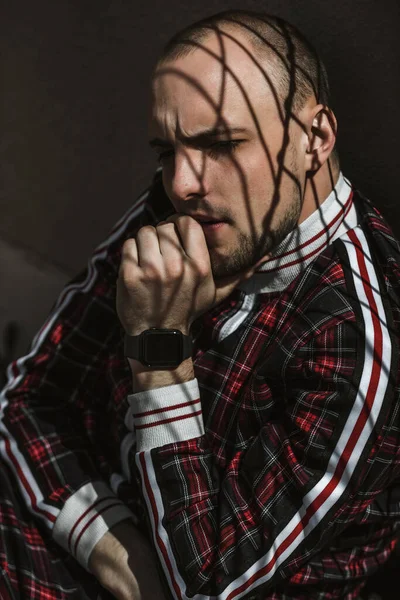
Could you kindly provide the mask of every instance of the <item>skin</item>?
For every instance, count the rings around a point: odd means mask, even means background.
[[[150,135],[163,166],[163,184],[178,214],[154,227],[147,226],[140,229],[135,238],[124,243],[117,287],[117,314],[127,334],[136,335],[151,327],[176,328],[188,334],[194,320],[227,297],[240,282],[249,277],[269,258],[275,246],[298,224],[308,217],[329,194],[337,180],[338,172],[328,168],[328,159],[334,146],[336,124],[333,114],[311,97],[285,130],[274,98],[262,75],[246,53],[230,40],[225,39],[225,69],[221,67],[221,45],[214,34],[203,43],[208,51],[197,50],[184,58],[159,65],[154,75]],[[150,547],[129,521],[115,526],[95,545],[89,564],[94,575],[119,600],[142,600],[163,597]],[[130,359],[133,393],[194,379],[193,361],[190,357],[176,369],[158,371],[146,368],[137,361]],[[191,215],[199,212],[227,222],[213,235],[205,234],[202,227]],[[217,136],[193,139],[196,134],[217,127],[224,129]],[[253,49],[240,33],[234,33],[251,54]],[[241,132],[231,132],[231,127],[242,128]]]
[[[297,223],[301,206],[301,191],[304,186],[304,174],[298,166],[296,155],[303,142],[300,127],[293,125],[290,129],[290,144],[284,163],[285,172],[278,185],[276,181],[279,168],[277,157],[282,147],[284,130],[280,122],[277,108],[259,70],[231,40],[227,40],[227,64],[226,81],[222,81],[224,75],[218,60],[202,51],[159,69],[155,76],[152,121],[153,136],[170,144],[164,148],[155,146],[163,166],[163,181],[166,192],[178,213],[187,214],[202,212],[228,222],[219,235],[207,240],[214,277],[219,278],[236,273],[252,266],[272,249]],[[191,143],[186,139],[218,126],[223,130],[220,135]],[[218,53],[217,40],[210,43],[210,51]],[[194,83],[204,89],[204,95],[192,84],[193,73],[197,74]],[[233,128],[243,128],[243,132],[232,133]],[[220,101],[220,89],[223,84],[224,96]],[[244,94],[251,98],[248,105]]]
[[[196,318],[223,300],[240,282],[253,274],[259,266],[269,258],[274,247],[299,223],[306,219],[328,195],[337,179],[337,171],[331,176],[327,162],[335,142],[335,117],[311,96],[296,116],[284,127],[277,103],[262,71],[251,59],[255,51],[237,30],[234,34],[247,49],[248,53],[228,38],[224,38],[224,61],[218,38],[214,33],[203,43],[204,47],[172,62],[160,63],[154,74],[150,129],[150,140],[163,167],[163,184],[177,214],[155,227],[144,227],[124,245],[118,286],[117,311],[125,330],[133,336],[150,327],[172,327],[187,332]],[[204,234],[202,226],[190,215],[201,213],[226,222],[215,234]],[[219,128],[218,135],[203,134]]]

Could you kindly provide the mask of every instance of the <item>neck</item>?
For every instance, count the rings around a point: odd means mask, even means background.
[[[309,217],[314,212],[318,206],[320,206],[333,190],[338,180],[340,170],[339,166],[328,160],[314,173],[306,177],[305,184],[302,208],[298,223],[299,224]]]

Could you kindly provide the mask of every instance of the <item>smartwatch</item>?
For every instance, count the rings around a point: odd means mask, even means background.
[[[139,335],[135,336],[125,335],[124,352],[126,357],[135,359],[141,362],[145,366],[156,369],[175,368],[179,366],[184,360],[192,356],[192,338],[188,335],[184,335],[180,330],[172,329],[151,328],[144,331]]]

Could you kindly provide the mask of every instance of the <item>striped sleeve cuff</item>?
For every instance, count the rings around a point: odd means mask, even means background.
[[[82,487],[68,499],[56,520],[53,530],[53,539],[77,559],[76,560],[88,571],[88,561],[93,548],[108,530],[122,520],[129,518],[135,521],[135,517],[128,507],[117,498],[104,482],[100,481],[86,484]]]
[[[197,379],[190,381],[136,393],[128,396],[130,406],[126,416],[125,423],[129,430],[135,430],[137,447],[137,452],[149,450],[153,448],[202,436],[204,431],[200,394]]]

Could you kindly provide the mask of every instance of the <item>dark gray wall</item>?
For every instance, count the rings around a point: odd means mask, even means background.
[[[147,82],[151,67],[162,45],[175,30],[195,19],[233,6],[267,10],[287,18],[300,27],[320,50],[330,72],[334,103],[339,123],[339,143],[344,171],[387,213],[395,229],[400,230],[400,212],[397,189],[398,159],[399,50],[398,35],[400,20],[397,0],[309,0],[218,2],[204,0],[178,1],[149,0],[145,2],[65,0],[49,1],[14,0],[7,3],[3,0],[0,19],[1,49],[0,159],[1,163],[0,237],[22,246],[73,273],[82,266],[90,252],[129,205],[133,197],[147,184],[155,166],[153,157],[147,148],[146,133]]]

